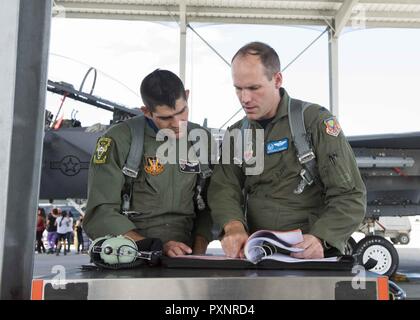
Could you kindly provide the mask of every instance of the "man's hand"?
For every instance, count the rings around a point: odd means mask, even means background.
[[[293,246],[293,247],[297,248],[301,248],[305,250],[304,251],[297,253],[293,253],[292,252],[291,257],[295,258],[306,259],[320,259],[324,258],[324,250],[320,239],[314,236],[309,234],[305,234],[304,236],[303,234],[303,241]]]
[[[190,254],[192,253],[192,249],[183,243],[181,242],[173,241],[169,241],[164,244],[163,248],[164,254],[170,257],[174,257],[183,255]]]
[[[198,234],[195,238],[195,240],[193,246],[193,251],[192,249],[193,254],[205,254],[207,249],[208,243],[208,241],[203,237],[199,235]]]
[[[249,237],[243,225],[240,221],[231,221],[226,224],[224,228],[225,234],[221,241],[222,248],[227,256],[234,258],[238,257],[243,258],[245,257],[243,249],[248,238]]]

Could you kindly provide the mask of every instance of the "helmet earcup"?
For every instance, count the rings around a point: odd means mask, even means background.
[[[111,265],[115,264],[124,263],[131,263],[135,261],[137,257],[137,246],[135,242],[123,236],[117,236],[105,240],[101,245],[102,249],[100,254],[100,258],[106,263]]]
[[[91,258],[92,262],[93,262],[97,261],[101,259],[100,254],[99,252],[95,252],[94,248],[102,247],[103,242],[104,242],[112,236],[104,236],[106,237],[101,237],[94,240],[91,244],[88,250],[88,252]]]

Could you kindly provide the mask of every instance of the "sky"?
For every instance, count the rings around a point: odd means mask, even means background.
[[[420,29],[345,29],[339,40],[339,121],[347,136],[358,135],[420,131],[420,103],[418,97],[420,93]],[[73,84],[78,89],[87,70],[92,66],[99,70],[94,95],[131,107],[138,107],[142,105],[139,88],[142,79],[156,68],[167,69],[179,74],[179,33],[177,24],[135,21],[53,18],[50,42],[49,79]],[[205,45],[192,31],[187,30],[187,65],[185,87],[191,90],[189,102],[190,108],[190,121],[202,124],[206,117],[210,127],[221,127],[240,107],[233,87],[229,66]],[[193,28],[228,61],[242,45],[252,41],[262,41],[273,47],[278,52],[283,68],[291,61],[325,29],[318,27],[296,27],[280,26],[192,24]],[[328,66],[328,37],[326,33],[283,73],[284,87],[292,97],[320,104],[329,108]],[[85,127],[99,122],[107,124],[112,117],[112,113],[66,99],[62,109],[65,118],[70,118],[73,110],[79,111],[75,116]],[[48,93],[46,109],[56,113],[62,97]],[[89,93],[92,80],[91,75],[87,80],[83,89]],[[245,116],[242,110],[230,123],[231,124]]]

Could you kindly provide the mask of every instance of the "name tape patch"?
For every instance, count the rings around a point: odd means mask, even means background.
[[[189,161],[180,159],[179,163],[180,169],[181,172],[186,173],[199,173],[201,172],[200,163],[197,161]]]
[[[268,155],[284,151],[288,149],[289,142],[288,138],[286,138],[276,141],[268,142],[266,145],[266,154]]]

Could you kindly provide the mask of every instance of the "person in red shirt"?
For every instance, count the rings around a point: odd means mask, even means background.
[[[45,229],[46,224],[45,223],[45,210],[42,208],[38,208],[37,216],[36,233],[36,239],[37,243],[36,245],[36,249],[39,254],[43,252],[44,254],[46,251],[42,240],[42,236]]]

